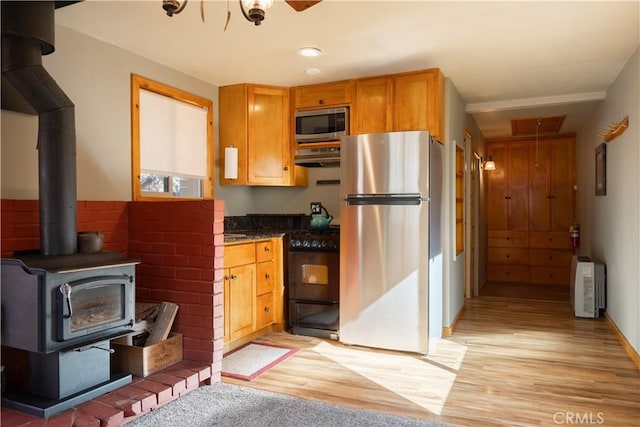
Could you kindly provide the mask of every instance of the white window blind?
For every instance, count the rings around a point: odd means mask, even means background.
[[[207,175],[207,109],[198,107],[151,91],[140,89],[140,167],[142,171],[161,174],[187,176],[206,179]]]

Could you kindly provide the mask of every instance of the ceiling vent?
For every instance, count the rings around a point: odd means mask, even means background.
[[[540,122],[538,130],[539,134],[554,134],[558,133],[566,116],[562,115],[563,116],[539,117],[534,118],[512,119],[511,122],[512,136],[528,136],[535,135],[538,122]]]

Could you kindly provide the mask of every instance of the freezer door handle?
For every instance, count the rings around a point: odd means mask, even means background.
[[[346,204],[351,206],[364,205],[419,205],[424,201],[428,200],[421,197],[421,194],[402,194],[400,195],[347,195],[345,199]]]

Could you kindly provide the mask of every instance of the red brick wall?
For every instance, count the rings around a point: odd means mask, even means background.
[[[172,330],[183,334],[184,359],[204,362],[212,365],[212,383],[220,380],[223,339],[223,288],[222,273],[223,241],[223,224],[224,214],[222,201],[181,201],[177,202],[131,202],[129,206],[129,256],[142,260],[136,269],[136,300],[142,302],[172,302],[180,306]]]
[[[86,231],[95,230],[102,231],[104,235],[104,250],[121,252],[126,255],[128,248],[128,202],[120,201],[78,201],[76,210],[77,218],[77,231]],[[39,236],[39,200],[23,200],[1,199],[1,237],[0,241],[1,253],[3,257],[11,257],[16,250],[38,249],[40,245]]]

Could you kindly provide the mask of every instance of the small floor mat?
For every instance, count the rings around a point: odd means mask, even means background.
[[[222,362],[222,375],[249,381],[257,377],[294,354],[299,349],[278,346],[264,343],[251,342],[224,355]]]

